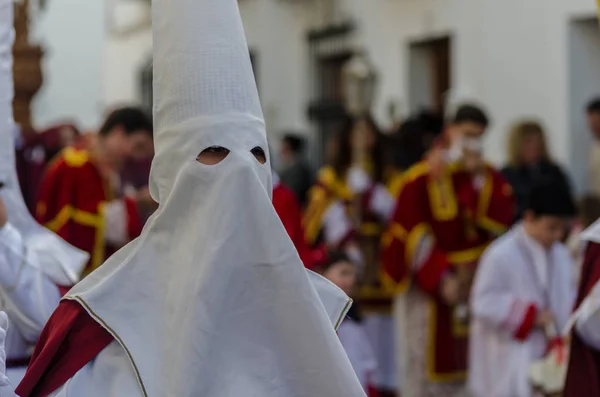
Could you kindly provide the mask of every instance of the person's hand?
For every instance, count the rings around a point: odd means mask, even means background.
[[[439,289],[440,295],[446,304],[451,306],[457,304],[460,299],[460,282],[457,276],[453,273],[447,273],[441,281]]]
[[[446,151],[442,147],[438,145],[431,149],[429,153],[426,156],[426,162],[428,163],[431,175],[436,179],[440,178],[443,174],[445,168],[447,164],[446,155]]]
[[[553,322],[554,320],[553,316],[550,310],[543,310],[539,312],[538,312],[536,316],[536,319],[535,324],[537,327],[544,328]]]
[[[3,201],[1,197],[0,200],[0,228],[4,227],[7,222],[8,218],[7,217],[7,211]]]

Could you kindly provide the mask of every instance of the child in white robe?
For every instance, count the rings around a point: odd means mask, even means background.
[[[566,225],[575,212],[575,207],[567,192],[549,182],[545,182],[532,188],[530,199],[522,222],[516,225],[505,235],[494,242],[484,254],[472,289],[468,385],[473,397],[534,397],[528,378],[530,364],[544,356],[553,340],[567,323],[573,304],[572,261],[567,248],[560,240]]]
[[[375,355],[362,320],[358,306],[355,302],[350,309],[346,317],[339,326],[338,331],[338,335],[362,386],[367,392],[371,386],[370,381],[377,367],[377,363]],[[357,272],[356,266],[346,254],[339,252],[334,252],[329,254],[327,260],[322,268],[323,275],[341,289],[348,295],[352,294],[356,284]]]

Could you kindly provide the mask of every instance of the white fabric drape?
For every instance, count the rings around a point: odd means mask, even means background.
[[[271,203],[271,173],[269,164],[260,164],[250,151],[258,147],[267,153],[266,133],[238,8],[237,0],[155,0],[153,4],[155,155],[151,172],[151,194],[161,205],[145,226],[141,236],[111,257],[106,263],[75,287],[67,298],[79,301],[98,322],[111,332],[128,356],[143,395],[153,397],[171,396],[186,397],[266,397],[365,396],[336,335],[326,308],[334,308],[338,318],[345,313],[350,301],[338,288],[327,282],[321,289],[324,305],[311,279],[317,277],[306,272]],[[209,166],[195,161],[198,154],[210,146],[224,147],[230,152],[220,164]]]

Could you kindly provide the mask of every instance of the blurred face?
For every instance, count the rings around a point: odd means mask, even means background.
[[[137,161],[145,159],[153,155],[153,143],[150,135],[145,131],[136,131],[128,135],[122,128],[119,127],[112,130],[104,139],[104,147],[107,155],[114,166],[119,167],[128,159]]]
[[[536,164],[540,162],[542,158],[543,152],[543,144],[542,139],[540,135],[536,133],[537,134],[530,134],[525,137],[521,151],[521,158],[524,164]]]
[[[293,153],[287,142],[283,142],[281,145],[280,153],[280,157],[281,159],[284,163],[288,163],[292,161],[293,159]]]
[[[471,171],[478,169],[482,162],[482,137],[486,129],[483,125],[473,122],[467,121],[465,122],[452,124],[446,131],[447,136],[450,143],[449,152],[450,161],[461,161],[465,164],[465,168]]]
[[[593,135],[596,139],[600,139],[600,113],[596,112],[590,112],[587,116],[588,126]]]
[[[341,289],[348,295],[352,295],[356,280],[356,270],[354,264],[348,262],[342,261],[344,262],[338,262],[329,267],[325,272],[324,276]]]
[[[529,211],[526,211],[524,215],[524,222],[527,233],[539,243],[546,248],[552,248],[553,244],[561,240],[567,227],[568,227],[569,220],[565,218],[554,216],[537,216]]]
[[[351,134],[351,145],[353,149],[365,149],[368,151],[372,150],[375,145],[376,138],[376,134],[369,125],[366,120],[362,119],[355,123],[354,127]]]

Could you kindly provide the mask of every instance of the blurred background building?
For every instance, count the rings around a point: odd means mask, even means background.
[[[311,144],[311,160],[316,166],[323,161],[326,138],[335,128],[342,114],[341,66],[355,51],[366,50],[379,75],[379,84],[374,113],[382,127],[391,127],[411,111],[426,106],[442,109],[448,98],[476,101],[485,105],[493,119],[493,128],[486,138],[486,149],[490,160],[503,163],[507,125],[516,118],[532,115],[543,121],[548,130],[551,150],[570,172],[575,187],[580,191],[586,182],[587,148],[590,138],[585,123],[585,103],[600,91],[600,45],[596,5],[590,0],[290,0],[239,0],[269,131],[274,138],[282,131],[305,131]],[[39,128],[73,116],[80,127],[96,128],[107,110],[123,103],[139,103],[151,107],[151,41],[149,0],[50,0],[44,11],[32,11],[32,41],[42,44],[44,82],[32,105],[32,123]]]

